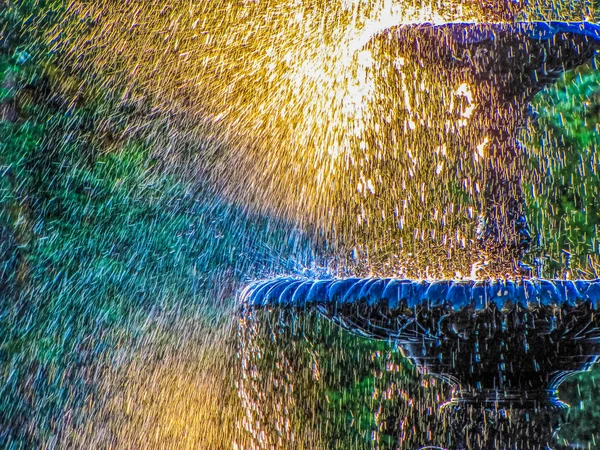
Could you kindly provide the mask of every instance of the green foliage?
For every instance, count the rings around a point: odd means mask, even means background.
[[[597,231],[600,221],[600,205],[597,200],[600,193],[600,177],[598,171],[598,150],[600,142],[598,127],[600,116],[600,73],[588,66],[578,71],[565,74],[557,84],[536,97],[533,108],[537,116],[535,126],[529,128],[525,141],[525,146],[529,153],[531,174],[529,181],[528,215],[541,244],[536,254],[547,261],[545,277],[561,276],[561,270],[565,269],[563,254],[567,255],[576,278],[595,278],[599,252]]]
[[[560,429],[559,436],[568,443],[580,445],[584,448],[597,448],[600,437],[600,406],[596,394],[600,385],[600,371],[597,366],[594,366],[591,371],[578,374],[563,384],[560,388],[560,396],[562,400],[567,402],[571,407],[569,418],[569,422]]]
[[[276,419],[289,418],[292,423],[305,429],[313,430],[322,449],[373,449],[388,450],[434,443],[445,438],[445,430],[439,416],[439,409],[430,407],[448,396],[448,388],[430,377],[422,380],[411,363],[404,358],[394,343],[363,338],[346,331],[315,313],[298,314],[287,311],[260,312],[250,322],[259,324],[257,335],[247,332],[245,336],[246,353],[255,356],[247,362],[247,367],[257,368],[255,373],[242,375],[243,380],[254,379],[253,402],[261,412],[250,420],[267,430],[267,435],[276,436],[280,433],[274,424]],[[293,448],[315,448],[315,442],[295,442]],[[262,434],[254,432],[247,439],[260,439]],[[289,410],[283,413],[277,405],[288,404]],[[257,347],[255,351],[248,351],[254,343]],[[306,433],[296,432],[300,437]]]
[[[567,270],[572,278],[597,278],[600,249],[598,243],[600,220],[600,181],[599,162],[600,136],[599,132],[600,116],[600,73],[592,64],[563,75],[558,82],[537,95],[532,106],[536,119],[525,135],[524,142],[529,158],[530,176],[527,181],[530,195],[527,199],[528,217],[541,244],[531,253],[544,262],[543,276],[548,277],[562,277]],[[561,398],[572,405],[571,422],[561,428],[560,436],[568,442],[593,448],[600,437],[599,430],[600,405],[593,396],[600,370],[594,367],[591,371],[579,375],[563,384],[560,389]]]
[[[533,254],[545,262],[544,277],[562,276],[568,257],[572,278],[597,278],[600,249],[598,245],[598,232],[600,224],[600,181],[599,162],[600,136],[599,132],[600,116],[600,73],[592,64],[563,75],[555,85],[538,94],[533,103],[533,110],[537,119],[524,138],[525,147],[529,154],[532,177],[529,178],[528,216],[540,241],[540,246]],[[595,448],[600,437],[599,429],[600,405],[594,397],[600,371],[595,365],[591,371],[580,374],[564,383],[560,388],[560,397],[571,405],[570,422],[561,428],[559,435],[568,443]]]

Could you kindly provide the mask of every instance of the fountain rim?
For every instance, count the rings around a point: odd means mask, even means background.
[[[573,280],[533,278],[471,280],[467,279],[446,279],[438,280],[369,277],[365,278],[337,278],[315,279],[300,277],[282,277],[252,282],[241,292],[242,309],[258,309],[271,307],[296,308],[316,307],[320,305],[361,305],[392,309],[402,307],[414,308],[419,306],[436,307],[448,307],[456,312],[468,308],[476,312],[493,305],[500,310],[514,307],[518,305],[525,308],[538,307],[575,307],[583,303],[589,304],[592,309],[600,309],[600,279],[588,280]]]

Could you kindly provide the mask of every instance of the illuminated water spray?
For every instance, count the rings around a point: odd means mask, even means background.
[[[331,281],[279,279],[252,286],[246,298],[248,309],[316,310],[352,331],[401,343],[416,362],[454,383],[456,416],[456,440],[474,439],[460,434],[465,413],[488,403],[519,406],[515,391],[526,373],[546,387],[532,390],[532,401],[521,402],[525,411],[536,402],[550,410],[558,405],[543,389],[552,389],[561,378],[547,372],[577,370],[596,354],[595,325],[591,318],[598,287],[592,282],[510,281],[529,273],[520,260],[530,241],[522,197],[524,158],[515,138],[525,123],[525,105],[532,94],[564,70],[588,60],[596,43],[596,27],[589,24],[552,24],[549,20],[586,20],[588,2],[536,0],[523,10],[523,2],[465,1],[314,0],[174,2],[170,4],[107,1],[71,3],[61,22],[49,26],[39,19],[48,42],[102,87],[120,93],[124,107],[144,112],[126,118],[126,136],[148,139],[162,167],[198,180],[207,196],[215,195],[251,211],[290,221],[326,242],[334,273],[381,276],[377,278]],[[285,360],[273,378],[279,390],[286,390],[286,372],[295,362]],[[282,415],[275,424],[281,436],[291,436],[294,427]],[[244,409],[268,419],[268,411],[248,401]],[[470,278],[484,280],[489,276],[507,276],[509,282],[464,281]],[[257,390],[256,396],[268,403],[273,393]],[[460,363],[464,369],[460,377],[448,375]],[[513,25],[515,19],[547,22]],[[258,440],[268,443],[258,427],[253,428]],[[472,25],[480,19],[504,25]],[[177,416],[178,407],[156,413]],[[203,353],[218,355],[213,346],[205,345]],[[517,353],[521,367],[507,360]],[[575,356],[554,359],[556,351]],[[280,411],[293,406],[275,402]],[[241,371],[252,376],[251,363]]]
[[[276,1],[204,1],[157,6],[134,2],[126,8],[118,2],[72,2],[64,21],[51,29],[46,37],[75,61],[75,69],[92,73],[108,88],[118,88],[124,104],[148,109],[148,114],[128,119],[128,135],[147,134],[164,164],[205,184],[211,192],[252,211],[291,221],[310,233],[325,238],[333,256],[330,263],[355,272],[418,276],[453,277],[467,276],[486,259],[478,242],[477,216],[484,208],[481,193],[485,161],[480,155],[494,150],[476,123],[481,109],[489,106],[472,96],[476,92],[468,79],[441,77],[435,68],[417,67],[408,55],[389,62],[372,39],[378,32],[399,24],[432,23],[485,20],[511,22],[514,18],[580,20],[594,8],[546,0],[535,0],[522,12],[523,2],[462,1],[318,0],[280,0]]]
[[[17,223],[36,239],[30,264],[50,269],[40,279],[32,270],[32,302],[11,302],[9,309],[32,311],[17,320],[24,339],[7,349],[26,356],[6,366],[5,374],[22,410],[9,425],[40,437],[40,446],[72,448],[223,448],[233,441],[245,448],[291,448],[288,438],[317,449],[321,432],[331,426],[321,407],[341,402],[293,379],[305,371],[314,380],[326,377],[323,361],[346,358],[353,363],[348,374],[333,370],[331,381],[351,380],[360,363],[351,344],[315,349],[280,359],[274,372],[260,374],[254,360],[267,361],[273,355],[263,351],[264,341],[281,343],[275,331],[261,341],[254,317],[269,316],[273,325],[299,324],[306,309],[354,332],[400,344],[418,365],[454,384],[452,431],[460,443],[474,439],[464,414],[511,418],[511,412],[562,408],[551,390],[566,372],[584,367],[597,353],[594,311],[597,282],[522,280],[532,260],[525,251],[540,222],[523,208],[521,177],[528,174],[515,136],[524,123],[525,99],[557,73],[586,59],[596,39],[594,25],[552,24],[551,20],[595,22],[593,1],[532,0],[528,3],[470,0],[192,0],[166,2],[98,0],[2,2],[19,29],[14,34],[0,24],[5,56],[18,66],[34,54],[41,78],[34,81],[50,104],[39,158],[27,156],[30,142],[10,142],[33,185],[14,183],[15,191],[34,189],[43,178],[42,204],[25,194]],[[257,339],[240,343],[238,361],[228,325],[236,321],[233,296],[242,281],[267,276],[276,279],[250,286],[241,329]],[[38,136],[30,89],[25,84],[16,104],[25,106],[21,131]],[[61,232],[63,216],[53,216],[58,201],[75,219],[63,224],[86,235],[87,247]],[[314,268],[346,279],[317,280],[275,277]],[[406,440],[419,428],[433,431],[436,424],[404,420],[392,424]],[[416,410],[415,391],[398,385],[393,394]],[[1,107],[6,107],[13,88],[12,69],[4,74]],[[11,49],[11,40],[22,32],[31,38],[32,47]],[[298,418],[305,408],[321,426],[314,429]],[[525,401],[517,389],[525,379],[535,381]],[[393,371],[405,363],[373,356]],[[123,179],[120,170],[134,164],[135,179]],[[547,165],[559,164],[560,157],[548,150]],[[302,388],[309,390],[304,402],[292,398]],[[429,406],[443,403],[449,396],[430,398]],[[136,208],[142,195],[152,210]],[[239,423],[251,433],[238,439]],[[476,26],[477,20],[505,25]],[[489,277],[506,276],[507,281],[486,281]],[[31,331],[31,323],[52,325]],[[516,20],[547,23],[512,25]],[[53,263],[64,258],[68,271]],[[549,429],[540,421],[540,437]]]

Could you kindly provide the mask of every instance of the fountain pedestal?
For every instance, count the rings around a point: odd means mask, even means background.
[[[557,389],[561,382],[570,375],[588,368],[600,354],[600,321],[589,304],[582,303],[575,307],[530,306],[526,308],[517,305],[503,311],[494,306],[475,311],[466,309],[457,313],[440,312],[429,322],[433,328],[429,332],[439,338],[429,341],[425,339],[419,344],[409,341],[398,341],[406,354],[428,373],[443,379],[453,386],[452,399],[444,406],[453,432],[453,438],[458,449],[518,449],[545,450],[555,444],[554,430],[565,421],[569,406],[559,400]],[[439,326],[445,316],[451,321],[453,326]]]

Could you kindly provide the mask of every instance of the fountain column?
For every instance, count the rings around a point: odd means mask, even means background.
[[[525,124],[524,109],[517,99],[507,102],[498,100],[498,94],[493,90],[484,89],[483,93],[489,93],[488,100],[482,100],[480,105],[479,120],[481,128],[485,129],[486,141],[485,148],[480,147],[476,150],[480,155],[480,182],[482,186],[482,209],[478,228],[477,237],[486,259],[486,263],[493,273],[519,274],[530,275],[528,268],[520,263],[531,242],[531,237],[525,214],[525,202],[522,189],[522,176],[525,164],[523,152],[516,138],[519,128]]]

